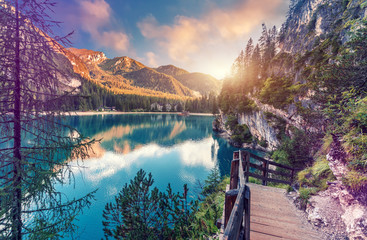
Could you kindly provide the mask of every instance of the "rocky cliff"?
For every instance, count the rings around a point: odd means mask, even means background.
[[[269,151],[275,150],[279,145],[279,140],[277,136],[278,132],[276,128],[266,119],[263,111],[253,111],[255,112],[245,114],[243,113],[239,115],[238,120],[239,124],[246,124],[249,128],[251,132],[252,135],[254,136],[258,139],[266,140],[266,141],[268,145],[266,149]]]
[[[346,236],[350,239],[367,239],[367,194],[366,141],[367,131],[365,94],[367,83],[367,50],[367,0],[292,0],[287,18],[275,40],[273,31],[268,31],[263,25],[260,54],[254,50],[248,52],[252,59],[246,60],[251,63],[244,73],[235,75],[224,84],[219,100],[222,112],[237,115],[239,124],[246,124],[250,129],[251,133],[259,139],[266,139],[268,143],[268,150],[279,147],[279,152],[273,156],[291,165],[303,156],[297,155],[300,149],[293,148],[295,132],[301,132],[310,145],[309,149],[301,143],[297,145],[304,147],[307,158],[302,163],[307,173],[300,182],[301,188],[311,196],[313,190],[320,191],[309,199],[307,210],[311,222],[318,226],[338,229],[339,234],[334,234],[336,240]],[[337,178],[321,186],[322,176],[318,176],[321,170],[316,168],[321,161],[326,161],[325,168]],[[253,56],[262,58],[256,73],[251,75]],[[332,146],[328,148],[324,136],[330,136],[330,132],[335,135]],[[226,115],[224,113],[222,125],[225,125]],[[285,137],[283,144],[279,132]],[[249,43],[247,49],[255,49]]]

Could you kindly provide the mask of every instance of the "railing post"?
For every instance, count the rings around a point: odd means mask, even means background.
[[[262,185],[267,186],[267,180],[266,180],[268,173],[268,169],[269,165],[267,160],[263,161],[262,168],[263,166],[263,174],[262,174],[264,178],[262,182]]]
[[[234,151],[233,154],[233,159],[239,159],[239,157],[240,151]]]
[[[238,181],[239,177],[238,173],[239,167],[239,159],[233,159],[231,163],[230,181],[230,190],[238,188]]]
[[[293,168],[291,171],[291,184],[293,184],[294,180],[295,169]]]
[[[244,237],[246,240],[250,240],[250,203],[251,195],[249,187],[246,184],[245,188],[244,211],[243,221],[244,225]]]
[[[234,205],[238,194],[239,189],[234,189],[227,191],[225,194],[225,210],[224,215],[225,213],[224,220],[224,228],[226,228]]]
[[[246,151],[245,154],[245,172],[246,182],[249,182],[249,174],[248,174],[250,171],[250,153]]]

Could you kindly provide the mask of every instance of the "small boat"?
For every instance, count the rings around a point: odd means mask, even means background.
[[[188,116],[191,114],[187,111],[184,111],[178,114],[180,116]]]

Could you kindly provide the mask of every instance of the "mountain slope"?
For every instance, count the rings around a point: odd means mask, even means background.
[[[211,93],[219,94],[221,87],[221,82],[215,78],[210,75],[201,73],[189,73],[187,74],[183,74],[176,77],[176,79],[182,83],[185,86],[191,89],[199,92],[203,95],[207,95]]]
[[[164,65],[166,66],[161,66],[155,69],[159,72],[164,73],[171,76],[175,78],[185,86],[193,90],[198,92],[202,95],[207,95],[212,92],[216,94],[219,94],[221,86],[221,82],[216,79],[210,75],[201,73],[190,73],[183,69],[177,67],[173,65]]]
[[[174,78],[170,76],[163,73],[159,73],[153,69],[145,67],[137,71],[133,71],[126,74],[124,76],[126,79],[131,80],[133,85],[139,87],[146,88],[158,91],[162,91],[183,96],[188,96],[192,95],[192,91],[183,85]]]
[[[143,64],[135,60],[128,57],[118,57],[111,59],[106,58],[103,53],[90,50],[70,48],[69,50],[80,58],[86,66],[89,72],[91,79],[102,86],[112,91],[117,94],[131,94],[147,96],[153,96],[173,98],[178,98],[193,97],[194,93],[171,76],[158,72],[153,69],[148,68]]]
[[[176,78],[181,75],[185,74],[189,74],[189,72],[183,69],[177,67],[173,65],[163,65],[165,66],[161,66],[155,69],[157,71],[171,76],[175,78]]]
[[[141,69],[146,67],[146,66],[139,62],[135,60],[125,56],[126,57],[118,57],[111,59],[107,59],[99,64],[100,67],[105,71],[115,75],[122,75],[125,73],[127,73],[140,70]]]

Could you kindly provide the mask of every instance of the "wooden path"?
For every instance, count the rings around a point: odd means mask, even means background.
[[[250,188],[251,193],[250,224],[250,240],[275,240],[279,239],[310,240],[319,240],[324,239],[321,234],[314,230],[309,223],[302,219],[297,209],[296,208],[285,195],[285,190],[248,183],[247,184]]]

